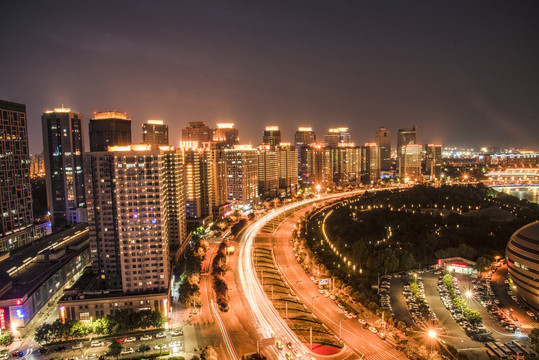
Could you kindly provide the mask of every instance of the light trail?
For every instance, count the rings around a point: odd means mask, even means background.
[[[239,241],[240,247],[238,266],[239,277],[242,288],[255,322],[255,327],[258,333],[264,338],[275,337],[285,342],[291,342],[302,354],[311,354],[308,348],[287,325],[285,320],[281,317],[267,296],[257,277],[252,257],[253,245],[256,236],[260,230],[264,227],[267,222],[289,210],[324,199],[325,200],[336,197],[345,197],[359,194],[365,190],[357,190],[351,192],[329,195],[301,201],[297,203],[284,206],[266,215],[259,219],[244,232]],[[284,352],[277,352],[275,346],[270,349],[275,354],[275,358],[284,358]]]
[[[218,322],[220,328],[226,345],[229,353],[234,360],[238,360],[237,354],[232,346],[231,342],[223,322],[219,314],[213,299],[211,299],[211,307]]]

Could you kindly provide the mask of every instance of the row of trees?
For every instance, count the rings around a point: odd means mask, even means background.
[[[202,267],[202,262],[205,258],[208,246],[206,242],[200,238],[200,234],[196,232],[193,232],[191,243],[190,243],[185,260],[185,267],[180,279],[179,290],[179,303],[186,307],[192,306],[197,307],[201,307],[200,292],[200,279]]]
[[[213,260],[212,265],[213,288],[215,293],[217,305],[221,311],[225,312],[229,310],[228,295],[228,285],[225,276],[228,268],[227,261],[227,249],[229,245],[227,240],[225,238],[220,244],[218,248],[217,252]]]
[[[147,310],[136,312],[132,312],[126,309],[121,309],[112,314],[104,317],[93,322],[83,322],[72,320],[67,320],[63,321],[59,319],[52,323],[44,323],[36,328],[34,339],[39,343],[46,343],[83,338],[92,333],[98,335],[116,335],[139,329],[154,328],[158,328],[163,325],[165,320],[161,312],[157,311]]]
[[[482,323],[482,318],[479,312],[475,310],[468,308],[466,301],[457,294],[454,285],[453,278],[451,274],[444,274],[443,282],[447,289],[450,296],[452,302],[455,307],[462,310],[462,314],[465,319],[474,327]]]

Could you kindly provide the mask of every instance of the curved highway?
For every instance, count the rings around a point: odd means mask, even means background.
[[[292,342],[295,348],[302,354],[310,355],[310,351],[288,326],[285,321],[279,314],[271,302],[266,295],[258,279],[255,271],[252,257],[253,245],[256,236],[267,222],[285,212],[300,206],[337,197],[344,197],[362,193],[365,190],[357,190],[351,192],[335,194],[307,200],[284,206],[275,210],[259,219],[244,232],[239,240],[240,247],[238,263],[238,271],[243,292],[248,303],[251,314],[250,318],[255,320],[255,328],[262,339],[269,338],[274,336],[283,342]],[[280,358],[284,359],[286,351],[278,351],[275,346],[270,346],[265,352],[269,351],[271,358]]]

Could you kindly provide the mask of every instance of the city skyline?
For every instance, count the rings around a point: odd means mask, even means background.
[[[141,139],[141,124],[150,119],[163,119],[170,127],[170,139],[180,139],[180,130],[190,121],[213,123],[232,122],[241,129],[240,142],[258,144],[263,125],[280,125],[284,141],[292,141],[293,131],[300,126],[311,126],[323,133],[328,126],[347,126],[357,144],[372,141],[372,135],[381,125],[391,130],[417,125],[420,132],[419,143],[433,142],[457,146],[515,146],[532,148],[536,143],[538,105],[532,100],[537,91],[537,49],[533,35],[538,28],[530,14],[534,13],[532,3],[488,2],[488,18],[481,4],[447,5],[422,2],[409,6],[374,4],[352,4],[338,8],[318,2],[308,7],[298,4],[284,8],[282,3],[252,4],[137,4],[128,8],[120,1],[108,5],[71,4],[55,2],[44,4],[8,4],[2,16],[3,45],[13,50],[0,60],[0,65],[7,70],[0,87],[0,98],[27,105],[31,154],[39,152],[42,146],[37,126],[42,112],[63,104],[82,114],[87,123],[94,111],[119,110],[133,118],[133,139]],[[24,13],[28,20],[22,25],[13,14]],[[51,48],[68,55],[60,56]]]

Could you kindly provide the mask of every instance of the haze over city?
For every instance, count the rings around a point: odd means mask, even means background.
[[[42,111],[63,105],[83,114],[86,123],[94,111],[118,110],[133,118],[133,139],[141,139],[140,124],[149,119],[162,119],[172,126],[170,136],[174,143],[180,140],[180,130],[188,121],[233,122],[241,129],[240,142],[258,144],[263,125],[280,125],[285,141],[290,141],[297,126],[311,126],[321,134],[329,127],[348,126],[355,142],[372,141],[372,133],[381,125],[393,130],[414,125],[420,130],[419,141],[459,146],[499,146],[537,147],[535,135],[539,130],[538,112],[539,52],[536,35],[539,31],[536,19],[537,3],[532,1],[508,2],[501,1],[433,3],[429,1],[403,2],[344,2],[337,5],[322,1],[220,2],[127,1],[97,2],[48,1],[44,2],[5,2],[0,15],[1,45],[6,50],[0,60],[3,76],[0,85],[0,97],[28,104],[30,151],[36,153],[42,150],[39,121]]]

